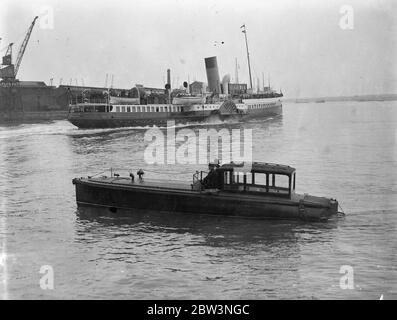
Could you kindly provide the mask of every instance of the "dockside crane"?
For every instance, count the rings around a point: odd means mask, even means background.
[[[12,64],[12,49],[13,43],[9,44],[7,51],[3,59],[2,64],[7,67],[0,69],[0,77],[7,81],[16,81],[16,77],[20,66],[28,43],[34,26],[39,16],[36,16],[30,26],[26,34],[18,53],[17,58],[15,64],[16,65]]]
[[[15,71],[14,73],[15,77],[16,77],[24,54],[29,40],[34,26],[36,21],[38,18],[38,16],[36,16],[31,24],[25,37],[18,53],[18,54],[15,66]]]

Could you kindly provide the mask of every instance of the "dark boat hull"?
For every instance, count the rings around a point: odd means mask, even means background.
[[[166,113],[161,112],[148,115],[144,113],[117,113],[113,112],[103,113],[96,113],[92,112],[88,113],[70,113],[68,116],[68,121],[79,128],[85,129],[102,128],[134,127],[137,126],[166,126],[168,121],[174,121],[178,124],[184,124],[198,122],[210,122],[213,120],[225,121],[230,120],[239,121],[253,119],[260,119],[272,117],[282,114],[282,105],[280,104],[261,110],[253,110],[252,112],[244,114],[221,114],[210,112],[197,112],[175,113]]]
[[[249,195],[238,195],[227,192],[202,192],[185,189],[140,186],[137,182],[129,184],[124,183],[120,184],[116,182],[106,183],[95,182],[88,179],[73,179],[76,189],[76,201],[79,206],[90,206],[107,207],[110,211],[115,212],[119,209],[133,209],[163,212],[172,212],[196,214],[202,214],[250,218],[283,219],[322,220],[326,220],[336,213],[335,209],[325,205],[314,204],[297,199],[290,199],[273,197],[269,198]]]

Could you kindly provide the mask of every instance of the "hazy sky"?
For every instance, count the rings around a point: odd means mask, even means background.
[[[297,97],[397,92],[397,1],[359,1],[345,0],[339,1],[221,0],[214,1],[172,0],[152,1],[122,0],[78,0],[45,0],[41,1],[23,0],[0,0],[0,47],[2,56],[9,41],[14,43],[14,60],[30,23],[36,14],[41,15],[34,29],[17,77],[22,80],[42,80],[49,84],[49,78],[54,78],[54,84],[58,85],[61,77],[66,85],[71,78],[81,84],[83,78],[85,85],[104,86],[106,73],[114,74],[114,86],[130,88],[138,83],[148,86],[164,87],[167,67],[171,69],[173,81],[181,83],[186,80],[206,80],[204,57],[217,55],[221,77],[228,73],[235,78],[235,58],[239,59],[239,82],[248,82],[248,72],[244,39],[240,26],[246,23],[254,79],[270,76],[272,86],[277,89],[281,88],[286,96]],[[342,5],[350,5],[353,11],[352,29],[342,29],[339,21],[345,22],[346,11],[340,12]]]

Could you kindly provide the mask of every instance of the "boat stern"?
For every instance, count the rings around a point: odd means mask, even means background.
[[[329,219],[338,214],[338,209],[339,205],[337,200],[332,198],[320,197],[313,196],[305,194],[299,201],[299,216],[304,220],[316,220],[325,221]]]

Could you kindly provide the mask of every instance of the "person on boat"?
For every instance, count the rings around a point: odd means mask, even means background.
[[[132,173],[130,173],[131,181],[133,184],[134,180],[134,174]]]
[[[139,178],[140,182],[141,181],[143,180],[142,176],[144,175],[144,171],[141,169],[140,168],[137,172],[137,174]]]

